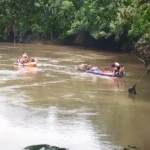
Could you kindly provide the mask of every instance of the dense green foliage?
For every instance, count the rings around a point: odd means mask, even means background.
[[[20,39],[28,32],[33,32],[39,35],[43,38],[51,38],[53,41],[53,33],[57,33],[58,37],[62,38],[66,37],[70,35],[79,34],[84,32],[88,32],[93,38],[98,39],[102,37],[108,38],[113,36],[115,40],[124,42],[128,43],[139,42],[145,45],[150,44],[150,2],[147,0],[84,0],[30,0],[26,1],[22,0],[0,0],[0,38],[6,38],[12,34]]]

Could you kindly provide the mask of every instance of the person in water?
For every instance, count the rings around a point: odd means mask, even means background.
[[[113,64],[107,67],[102,69],[104,71],[110,71],[115,72],[119,71],[120,64],[118,62],[114,62]]]
[[[91,70],[92,69],[92,65],[89,64],[87,67],[87,70]]]
[[[95,64],[90,70],[94,71],[98,69],[98,68]]]
[[[28,56],[25,52],[22,57],[22,58],[19,59],[18,62],[24,64],[22,63],[35,62],[35,59],[31,57],[28,57]]]
[[[18,62],[23,63],[21,64],[29,62],[29,59],[27,54],[25,52],[22,57],[19,59],[18,58]]]
[[[125,67],[122,65],[120,65],[120,67],[119,74],[123,74],[124,76],[125,72]]]
[[[112,70],[115,74],[119,74],[120,68],[120,64],[118,62],[114,62],[111,66]]]
[[[86,64],[81,64],[81,67],[84,69],[86,69],[88,65]]]

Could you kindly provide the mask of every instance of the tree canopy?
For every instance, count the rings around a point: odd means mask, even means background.
[[[11,33],[21,39],[27,32],[34,32],[38,34],[44,38],[49,38],[53,39],[53,33],[57,33],[58,37],[62,39],[68,36],[81,33],[87,31],[93,38],[98,39],[102,37],[107,38],[113,36],[116,41],[121,42],[121,41],[130,43],[137,42],[143,45],[150,45],[150,4],[149,0],[86,0],[30,0],[26,1],[20,0],[0,0],[0,38],[6,39]]]

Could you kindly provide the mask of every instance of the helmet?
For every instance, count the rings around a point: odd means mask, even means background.
[[[23,55],[23,57],[28,57],[26,53],[26,51]]]
[[[113,63],[116,65],[114,66],[119,66],[121,65],[117,62]]]

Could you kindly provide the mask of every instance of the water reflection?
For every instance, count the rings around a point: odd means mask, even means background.
[[[110,77],[97,75],[90,74],[85,72],[83,74],[81,71],[80,76],[81,78],[87,81],[96,82],[101,82],[99,83],[104,84],[108,86],[108,88],[115,90],[113,91],[124,90],[125,88],[125,82],[123,78]]]
[[[83,148],[87,150],[103,150],[107,150],[107,148],[105,149],[105,144],[101,143],[97,137],[96,132],[95,132],[91,121],[87,119],[87,118],[84,114],[81,118],[81,116],[77,114],[75,116],[73,112],[70,112],[70,116],[67,111],[68,110],[59,110],[55,107],[52,107],[48,109],[42,108],[37,110],[33,109],[29,110],[23,109],[25,110],[20,110],[20,108],[15,107],[11,110],[7,110],[7,112],[5,110],[5,116],[3,111],[1,112],[4,116],[0,116],[1,127],[0,130],[1,133],[5,133],[5,137],[9,136],[9,139],[20,136],[22,137],[22,140],[18,143],[14,140],[9,143],[10,144],[14,147],[13,149],[16,147],[20,147],[24,145],[35,144],[43,143],[54,144],[58,146],[68,146],[66,147],[72,150],[82,149]],[[21,112],[21,116],[17,113],[17,112]],[[13,113],[10,113],[12,114],[6,113],[10,111]],[[46,116],[44,115],[43,110],[46,114]],[[14,114],[17,117],[13,118]],[[0,140],[2,140],[2,138],[0,135]],[[1,147],[3,147],[3,144],[1,144]],[[108,143],[107,146],[108,148]]]
[[[136,95],[132,93],[128,93],[128,98],[134,101],[136,96]]]
[[[13,69],[17,72],[18,76],[22,77],[23,78],[30,78],[35,77],[35,76],[37,73],[38,69],[33,67],[22,67],[18,68],[18,67]]]

